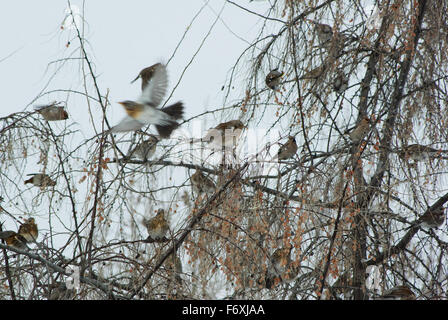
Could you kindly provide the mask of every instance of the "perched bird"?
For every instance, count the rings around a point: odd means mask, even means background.
[[[0,234],[0,239],[1,239],[5,240],[6,244],[15,248],[23,250],[28,249],[26,242],[27,242],[25,238],[19,234],[13,231],[1,231]]]
[[[283,274],[287,269],[290,262],[291,262],[290,255],[290,254],[292,250],[292,246],[288,246],[290,247],[276,249],[272,255],[271,257],[272,267],[271,271],[276,274],[279,275]]]
[[[169,224],[167,220],[165,218],[165,210],[160,208],[157,212],[156,216],[148,220],[144,218],[143,222],[145,226],[147,229],[148,234],[148,238],[152,241],[160,241],[165,239],[165,235],[169,229]]]
[[[268,87],[273,90],[277,90],[281,81],[281,79],[284,74],[284,72],[280,72],[277,68],[271,71],[266,75],[265,82]]]
[[[292,157],[297,153],[298,147],[296,143],[295,137],[291,136],[289,136],[288,141],[279,148],[277,155],[277,159],[280,160],[286,160]]]
[[[334,78],[333,83],[333,88],[337,93],[341,93],[347,89],[348,87],[348,77],[342,72],[338,72],[337,76]]]
[[[150,82],[144,89],[140,97],[137,101],[132,101],[128,100],[119,102],[124,108],[128,115],[119,123],[115,126],[111,128],[109,132],[125,132],[134,131],[151,124],[155,125],[159,135],[163,138],[168,138],[171,134],[179,125],[178,120],[183,118],[184,108],[182,102],[177,102],[167,107],[159,109],[156,107],[161,104],[162,100],[166,93],[168,82],[167,70],[165,65],[161,64],[156,66]]]
[[[400,150],[398,154],[401,159],[405,160],[422,161],[430,159],[436,157],[439,153],[443,152],[441,150],[435,149],[431,147],[418,144],[410,144],[412,145],[405,146]]]
[[[35,218],[29,218],[20,226],[18,231],[19,235],[23,237],[26,241],[27,242],[35,242],[38,236],[38,228],[35,222]]]
[[[231,121],[221,123],[214,128],[214,129],[219,130],[224,133],[226,129],[227,130],[241,129],[245,128],[244,124],[239,120],[229,120]]]
[[[216,187],[214,182],[209,178],[202,174],[201,170],[196,170],[194,174],[191,176],[191,180],[194,191],[198,194],[205,193],[210,194],[214,192]]]
[[[133,83],[140,78],[141,78],[142,82],[141,86],[142,90],[143,91],[148,84],[148,83],[151,79],[153,76],[156,69],[161,66],[161,63],[157,63],[141,70],[137,77],[132,81],[131,80],[131,84]]]
[[[349,136],[351,140],[355,143],[359,142],[366,136],[370,129],[370,120],[368,117],[364,117],[358,124],[354,129],[349,132]]]
[[[57,282],[48,286],[48,300],[72,300],[75,296],[75,289],[68,289],[65,282]]]
[[[351,34],[345,34],[341,32],[334,31],[332,27],[326,24],[319,23],[309,19],[307,21],[311,22],[314,26],[316,32],[320,47],[325,48],[333,58],[337,58],[342,49],[346,46],[347,42],[351,43],[360,39],[356,36],[352,36]]]
[[[134,156],[139,158],[140,159],[145,161],[151,158],[154,154],[156,150],[156,146],[159,141],[155,136],[151,135],[149,139],[145,140],[139,144],[133,149],[129,152],[128,156],[132,158]]]
[[[391,289],[386,291],[381,297],[381,299],[388,300],[415,300],[415,296],[411,289],[407,286],[405,285],[402,285],[394,287]]]
[[[441,207],[440,207],[433,211],[429,211],[429,209],[423,216],[422,215],[418,221],[419,225],[426,229],[435,228],[439,227],[444,223],[446,216],[445,212],[445,208]]]
[[[312,20],[308,19],[309,22],[313,23],[316,32],[320,43],[322,45],[326,45],[332,40],[333,36],[333,32],[332,27],[326,24],[319,23]]]
[[[64,107],[60,106],[55,102],[49,105],[45,105],[35,106],[34,109],[42,115],[45,120],[49,121],[53,121],[64,120],[68,119],[68,114],[65,110]]]
[[[237,145],[240,136],[243,130],[246,126],[239,120],[231,120],[227,122],[221,123],[215,127],[208,130],[204,138],[199,139],[198,141],[205,142],[215,147],[220,149],[224,146],[225,147],[233,147]]]
[[[180,275],[183,271],[182,270],[182,264],[180,259],[177,254],[175,254],[171,253],[166,259],[164,262],[164,265],[167,271],[168,271],[175,274],[175,278],[177,282],[181,282],[182,280],[180,276]]]
[[[324,64],[306,72],[303,76],[299,78],[300,80],[305,79],[317,79],[323,75],[326,69],[326,65]]]
[[[267,271],[266,280],[266,287],[271,289],[274,284],[275,278],[282,277],[284,273],[288,270],[291,260],[290,254],[293,246],[289,246],[285,248],[280,248],[275,250],[270,259],[270,265]]]
[[[47,174],[27,174],[33,176],[29,179],[24,181],[25,184],[31,183],[32,184],[35,186],[41,187],[54,186],[56,185],[56,182],[50,178]]]

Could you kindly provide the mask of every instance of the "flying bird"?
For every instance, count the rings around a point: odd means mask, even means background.
[[[126,100],[118,103],[125,108],[127,115],[120,123],[110,129],[109,132],[126,132],[138,130],[147,125],[154,124],[161,138],[168,138],[171,134],[179,125],[178,120],[183,118],[184,108],[182,102],[177,102],[167,107],[161,108],[157,108],[161,103],[166,93],[168,84],[168,78],[166,66],[162,64],[158,64],[155,68],[150,82],[144,89],[141,95],[137,101]]]

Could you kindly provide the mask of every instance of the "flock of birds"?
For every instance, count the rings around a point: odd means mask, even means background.
[[[184,114],[184,104],[180,101],[166,107],[160,107],[168,86],[168,78],[166,66],[160,62],[142,70],[132,82],[141,79],[142,94],[136,101],[128,100],[120,102],[127,114],[119,123],[101,134],[136,131],[148,125],[154,125],[160,136],[151,135],[130,151],[127,157],[137,157],[145,161],[151,158],[156,150],[156,146],[160,139],[169,138],[174,130],[179,126],[178,120],[182,119]],[[246,126],[239,120],[232,120],[220,124],[208,130],[207,134],[199,140],[221,147],[233,146]],[[29,218],[20,226],[18,231],[0,231],[0,239],[4,240],[7,245],[22,249],[27,249],[27,243],[35,242],[38,236],[38,229],[34,218]],[[275,250],[270,259],[271,263],[266,276],[266,287],[271,288],[286,273],[291,260],[291,254],[292,246]],[[169,230],[169,223],[164,209],[159,209],[154,217],[142,221],[148,232],[148,242],[161,242],[168,241],[166,235]],[[444,151],[427,146],[415,144],[402,147],[397,152],[399,157],[405,160],[422,161],[438,157]],[[194,192],[201,194],[211,194],[217,189],[212,179],[204,175],[198,168],[190,178]],[[34,108],[46,121],[58,121],[68,119],[68,114],[62,105],[55,103]],[[360,143],[371,129],[372,121],[367,117],[363,117],[355,127],[346,132],[353,143]],[[435,228],[441,226],[445,219],[445,210],[441,208],[433,212],[427,212],[416,222],[426,228]],[[298,147],[294,136],[289,136],[287,141],[279,148],[276,158],[281,161],[289,159],[296,155]],[[408,286],[397,286],[384,293],[383,299],[414,299],[415,295]],[[309,20],[314,24],[320,43],[326,46],[334,40],[335,34],[330,26]],[[41,188],[52,187],[57,184],[48,174],[38,173],[33,175],[24,182]],[[276,92],[281,85],[284,73],[274,68],[265,77],[266,86]],[[334,79],[333,87],[338,93],[348,88],[348,78],[341,72]],[[181,261],[176,255],[170,261],[177,273],[181,273]],[[323,71],[317,68],[303,75],[302,79],[317,77]],[[339,35],[342,41],[347,41],[347,37]]]

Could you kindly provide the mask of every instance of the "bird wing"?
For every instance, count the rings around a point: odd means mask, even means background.
[[[161,104],[162,100],[166,93],[168,84],[168,77],[167,73],[166,66],[161,64],[161,65],[156,67],[152,78],[150,82],[144,89],[140,98],[139,97],[139,102],[144,104],[148,104],[155,107]]]
[[[127,116],[121,120],[122,121],[110,129],[110,132],[121,132],[134,131],[140,129],[146,124],[139,121],[128,116]]]

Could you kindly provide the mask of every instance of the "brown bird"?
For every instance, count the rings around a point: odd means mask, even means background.
[[[278,71],[278,68],[275,69],[271,71],[266,75],[265,82],[268,87],[273,90],[277,90],[280,84],[282,78],[284,74],[284,72],[282,72]]]
[[[75,289],[68,289],[65,282],[57,282],[48,286],[48,300],[71,300],[75,297],[76,291],[75,293]]]
[[[150,138],[142,142],[129,152],[128,156],[131,158],[135,156],[142,160],[146,161],[147,160],[151,158],[154,154],[156,150],[156,146],[159,141],[155,136],[151,135],[150,134]]]
[[[370,120],[368,117],[364,117],[358,124],[354,129],[349,132],[349,136],[351,140],[355,143],[357,143],[361,141],[367,134],[370,130]]]
[[[400,150],[398,154],[401,159],[405,160],[422,161],[430,159],[436,157],[439,153],[443,152],[443,151],[427,146],[422,145],[418,144],[410,144],[412,145],[405,146]]]
[[[128,100],[119,102],[124,108],[127,114],[118,124],[111,128],[108,132],[126,132],[138,130],[147,125],[154,125],[162,138],[169,138],[170,134],[180,125],[176,120],[183,119],[184,109],[182,102],[177,102],[167,107],[161,108],[157,108],[162,102],[167,90],[168,84],[168,77],[165,65],[161,64],[156,66],[151,81],[144,89],[137,101]]]
[[[439,227],[444,223],[446,216],[445,212],[445,208],[441,207],[440,207],[432,211],[427,211],[418,221],[421,226],[426,229],[435,228]]]
[[[181,280],[180,274],[182,274],[182,264],[180,259],[177,254],[175,254],[171,253],[166,259],[164,263],[166,270],[170,272],[175,274],[175,277],[176,281],[181,282],[182,278]]]
[[[330,53],[335,57],[337,57],[337,53],[343,48],[346,42],[350,42],[359,40],[358,36],[353,36],[337,32],[337,31],[333,32],[333,28],[326,24],[319,23],[309,19],[306,20],[313,23],[315,31],[316,31],[320,46],[327,49],[330,49]]]
[[[215,183],[209,178],[202,174],[201,170],[196,170],[194,174],[190,178],[192,183],[193,189],[197,194],[201,194],[203,193],[210,194],[214,192],[216,188]]]
[[[131,80],[131,84],[133,83],[140,78],[141,78],[142,82],[141,86],[142,90],[143,91],[148,84],[149,80],[150,81],[154,74],[156,69],[161,66],[161,63],[158,63],[154,64],[149,67],[142,69],[136,78],[132,81]]]
[[[27,242],[35,242],[38,236],[38,228],[35,222],[35,218],[29,218],[20,226],[18,231],[19,235],[23,237],[26,241]]]
[[[212,146],[220,149],[224,146],[225,147],[233,147],[237,145],[240,136],[242,132],[246,127],[240,120],[231,120],[227,122],[221,123],[215,127],[208,130],[204,138],[199,139],[192,142],[206,142]]]
[[[286,160],[292,157],[297,153],[298,147],[296,143],[295,137],[291,136],[289,136],[288,141],[278,149],[277,158],[279,160]]]
[[[28,249],[27,245],[26,244],[26,239],[19,234],[13,231],[4,231],[0,232],[0,239],[1,239],[5,240],[6,244],[13,247],[23,250]]]
[[[272,267],[271,271],[276,274],[279,275],[283,274],[287,269],[291,261],[290,256],[290,254],[292,250],[292,246],[288,246],[290,247],[276,249],[272,255],[271,257]]]
[[[293,246],[289,246],[285,248],[280,248],[275,250],[270,259],[270,263],[269,267],[267,271],[266,280],[266,288],[272,288],[274,284],[276,278],[281,278],[289,268],[290,262],[291,264],[291,259],[290,254]]]
[[[306,72],[303,76],[299,78],[300,80],[305,79],[317,79],[321,77],[324,73],[326,70],[326,64],[324,64],[322,65],[317,67],[311,70]]]
[[[160,241],[165,239],[165,235],[169,229],[169,224],[167,220],[165,218],[165,210],[160,208],[157,212],[156,216],[148,220],[144,217],[143,222],[144,224],[147,229],[148,234],[148,238],[153,241]]]
[[[49,121],[53,121],[64,120],[68,119],[68,114],[65,110],[64,107],[60,106],[55,102],[53,103],[48,105],[44,105],[36,106],[33,108],[42,115],[45,120]]]
[[[348,78],[344,73],[340,72],[338,72],[337,76],[334,78],[333,83],[333,88],[336,92],[341,93],[347,89],[348,87]]]
[[[382,299],[387,300],[415,300],[415,296],[411,289],[406,285],[401,285],[399,286],[394,287],[391,289],[386,291],[381,297]]]
[[[332,40],[333,36],[333,29],[329,25],[316,22],[312,20],[307,20],[313,23],[318,37],[320,43],[322,44],[326,44]]]
[[[25,184],[31,183],[32,184],[35,186],[41,187],[54,186],[56,185],[56,182],[50,178],[47,174],[27,174],[33,176],[29,179],[24,181]]]

